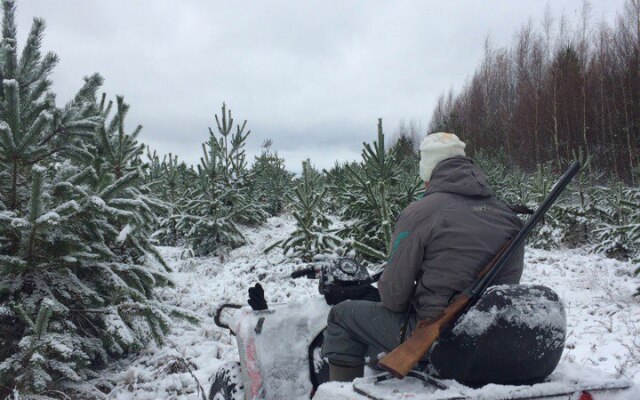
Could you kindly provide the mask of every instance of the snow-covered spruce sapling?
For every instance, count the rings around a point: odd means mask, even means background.
[[[134,140],[126,134],[101,127],[80,141],[69,138],[80,151],[66,159],[60,155],[54,159],[42,159],[49,167],[34,166],[29,177],[31,189],[23,218],[19,209],[14,215],[3,213],[2,218],[10,218],[14,236],[19,239],[14,247],[18,251],[3,251],[4,265],[0,277],[0,304],[14,311],[19,304],[23,311],[16,315],[22,323],[22,332],[12,341],[18,356],[25,350],[21,347],[24,341],[18,338],[27,331],[29,316],[35,315],[45,299],[55,306],[51,314],[48,335],[58,339],[69,348],[69,352],[39,352],[38,364],[51,378],[51,382],[59,386],[70,380],[85,380],[93,375],[92,369],[102,366],[109,360],[142,348],[151,338],[162,343],[162,335],[168,328],[169,314],[185,316],[177,310],[160,304],[153,293],[154,286],[168,283],[162,267],[148,267],[155,251],[148,241],[148,233],[156,219],[154,211],[163,207],[162,203],[146,196],[141,171],[135,167],[139,153],[125,149],[126,157],[113,157],[117,149],[140,148]],[[41,389],[20,382],[21,372],[15,369],[15,360],[10,358],[0,361],[1,375],[7,380],[3,385],[28,392]],[[69,367],[60,368],[61,362]],[[110,146],[112,153],[105,151]],[[114,119],[124,119],[116,115]]]
[[[33,218],[32,192],[35,187],[45,200],[48,194],[40,185],[31,185],[33,170],[41,183],[47,167],[54,159],[77,149],[76,143],[84,137],[91,136],[100,119],[90,99],[103,81],[99,74],[86,78],[83,86],[71,102],[61,109],[56,108],[54,95],[50,91],[51,83],[49,76],[58,59],[54,53],[41,54],[41,45],[45,21],[35,18],[21,56],[18,56],[15,19],[15,1],[3,1],[2,41],[0,45],[0,75],[2,82],[0,93],[0,208],[3,222],[0,226],[0,258],[4,265],[22,265],[25,261],[20,259],[23,228],[28,225],[29,217]],[[40,206],[42,199],[36,199]]]
[[[404,163],[416,161],[406,157],[401,160],[397,157],[396,148],[386,149],[381,119],[379,120],[377,142],[363,144],[362,161],[358,164],[346,164],[339,168],[333,168],[328,175],[332,197],[340,206],[339,215],[345,222],[345,226],[338,234],[362,254],[374,260],[385,260],[390,251],[393,223],[400,211],[417,197],[421,184],[418,174],[411,171],[415,168],[408,168]]]
[[[183,232],[190,246],[200,255],[215,253],[223,247],[236,247],[244,243],[244,238],[239,229],[239,224],[252,225],[263,223],[268,215],[250,193],[252,175],[247,165],[244,147],[250,131],[246,131],[246,120],[240,125],[235,125],[230,111],[223,103],[221,117],[215,115],[218,135],[210,128],[209,141],[203,144],[204,153],[197,168],[197,176],[195,185],[188,193],[184,211],[177,223],[177,229]]]
[[[51,337],[48,333],[47,327],[53,311],[54,304],[48,299],[44,299],[36,317],[34,321],[19,305],[15,306],[15,311],[26,323],[25,335],[21,339],[18,350],[4,360],[1,366],[9,367],[17,372],[16,385],[26,388],[35,393],[43,393],[51,383],[52,377],[47,371],[45,355],[50,352],[57,352],[58,369],[67,369],[70,375],[74,374],[74,367],[61,360],[70,348],[65,346],[58,338]]]
[[[193,179],[195,178],[195,171],[187,166],[184,162],[178,160],[178,156],[171,153],[164,156],[160,159],[156,152],[151,153],[147,146],[148,170],[146,176],[148,184],[158,198],[172,205],[178,204],[183,197],[186,190],[192,186]]]
[[[310,161],[306,160],[302,164],[302,175],[299,179],[293,193],[287,195],[292,210],[292,214],[296,222],[296,228],[289,237],[270,246],[264,252],[268,252],[275,247],[281,247],[286,255],[294,258],[298,258],[305,262],[310,262],[316,256],[324,254],[330,254],[342,241],[330,228],[331,221],[326,217],[326,206],[324,198],[328,190],[323,183],[323,176],[311,166]]]
[[[284,209],[287,196],[291,191],[293,186],[292,182],[294,174],[285,169],[285,160],[278,155],[278,153],[271,150],[272,142],[269,138],[263,143],[261,155],[256,157],[251,169],[253,176],[251,192],[256,200],[262,203],[264,210],[273,216],[280,214]]]
[[[580,162],[581,170],[571,183],[564,194],[547,213],[543,222],[534,233],[529,241],[530,245],[540,248],[556,248],[560,246],[578,247],[587,244],[592,240],[592,233],[597,221],[596,212],[592,198],[593,188],[592,183],[600,178],[591,167],[591,157],[581,150],[572,153],[574,159]],[[554,163],[548,162],[539,165],[533,174],[525,175],[521,181],[515,180],[511,183],[511,192],[516,194],[519,189],[520,195],[513,196],[513,202],[507,202],[507,204],[525,205],[534,210],[550,190],[555,177],[558,173]]]
[[[633,187],[626,187],[620,182],[607,187],[596,187],[591,194],[594,204],[593,208],[597,213],[597,224],[594,230],[595,243],[591,250],[613,258],[629,259],[632,264],[636,266],[635,274],[640,276],[640,189]],[[640,296],[640,286],[635,294]]]
[[[186,195],[192,188],[196,175],[195,171],[191,168],[187,167],[185,163],[178,161],[178,156],[171,154],[163,156],[162,161],[154,150],[153,154],[147,148],[147,154],[149,167],[146,176],[146,180],[147,184],[154,194],[170,206],[170,212],[166,215],[160,216],[158,225],[153,235],[154,240],[157,240],[160,244],[172,246],[184,244],[184,237],[183,232],[179,231],[177,225],[179,219],[180,219],[187,200]]]
[[[594,187],[594,183],[602,180],[602,175],[596,169],[592,167],[593,157],[587,154],[581,149],[572,152],[573,159],[580,162],[581,169],[568,188],[570,200],[565,203],[563,210],[563,234],[562,243],[571,247],[583,246],[593,241],[593,231],[596,227],[598,223],[597,211],[593,199]]]
[[[594,232],[596,239],[593,251],[612,257],[625,259],[630,258],[634,260],[640,255],[640,190],[636,188],[625,187],[620,182],[607,187],[599,187],[596,192],[597,200],[596,208],[599,212],[600,222]]]
[[[159,341],[168,327],[169,316],[178,311],[158,302],[154,294],[154,287],[168,283],[163,268],[152,256],[155,251],[148,241],[148,234],[163,204],[147,194],[139,164],[139,147],[133,135],[124,132],[125,103],[119,99],[115,117],[109,120],[108,105],[97,103],[95,93],[103,81],[99,75],[90,76],[72,100],[62,108],[56,107],[49,77],[57,58],[51,52],[43,56],[40,51],[44,22],[36,18],[20,58],[17,54],[14,2],[3,1],[3,38],[0,44],[0,69],[3,89],[0,93],[0,316],[2,350],[0,354],[0,391],[15,389],[29,393],[62,388],[68,382],[88,379],[107,362],[141,348],[154,338]],[[27,378],[25,368],[38,373],[39,379]]]
[[[562,244],[567,242],[567,238],[572,229],[576,229],[577,222],[576,207],[576,192],[571,185],[570,189],[566,192],[555,202],[553,207],[545,214],[545,218],[532,234],[528,242],[531,246],[539,248],[557,248]],[[524,204],[531,209],[536,209],[552,189],[555,177],[555,170],[553,162],[549,162],[539,165],[535,172],[527,177],[522,184],[522,192],[524,197],[515,204]]]
[[[104,93],[98,107],[104,122],[96,129],[95,144],[87,146],[87,152],[95,154],[88,163],[94,168],[97,178],[95,190],[110,208],[110,218],[118,233],[115,242],[117,248],[124,250],[120,255],[127,254],[131,262],[151,254],[165,269],[169,269],[149,241],[149,237],[158,224],[158,217],[168,215],[169,205],[153,195],[151,190],[144,182],[145,173],[143,168],[147,167],[141,161],[144,145],[137,141],[137,137],[142,128],[139,124],[131,133],[126,133],[124,121],[130,107],[121,96],[116,96],[116,110],[111,117],[112,102],[106,102]]]
[[[479,149],[475,151],[473,158],[474,163],[478,164],[485,174],[490,185],[496,197],[506,204],[520,204],[525,205],[529,203],[528,191],[523,190],[525,179],[525,175],[517,168],[511,168],[508,164],[506,157],[502,151],[495,155],[490,155],[483,149]]]

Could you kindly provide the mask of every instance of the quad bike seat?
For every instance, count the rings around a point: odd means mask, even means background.
[[[547,287],[536,285],[502,285],[489,288],[477,302],[467,310],[448,332],[444,333],[434,345],[429,355],[429,368],[439,377],[445,379],[454,379],[469,386],[476,387],[490,383],[501,384],[531,384],[543,381],[556,367],[561,357],[566,337],[566,314],[562,303],[555,292]]]

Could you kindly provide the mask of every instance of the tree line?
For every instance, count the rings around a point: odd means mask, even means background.
[[[528,22],[521,27],[510,46],[494,47],[488,37],[485,43],[484,55],[477,69],[461,90],[449,92],[439,98],[431,119],[429,131],[453,131],[466,141],[470,154],[484,148],[494,155],[503,155],[512,164],[531,170],[541,163],[552,161],[559,166],[576,157],[579,150],[592,157],[592,166],[612,177],[637,184],[640,179],[640,35],[640,0],[628,0],[614,23],[593,22],[590,3],[584,3],[576,24],[572,25],[565,16],[556,18],[548,6],[541,23]]]

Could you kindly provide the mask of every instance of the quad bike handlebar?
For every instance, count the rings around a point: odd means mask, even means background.
[[[305,268],[295,271],[290,274],[290,277],[294,279],[299,278],[305,276],[308,278],[312,279],[317,277],[317,275],[318,271],[316,267],[311,266],[306,268]]]
[[[214,322],[217,326],[231,331],[231,330],[228,324],[224,323],[221,318],[222,317],[222,313],[225,309],[229,308],[234,309],[239,309],[243,307],[242,305],[230,303],[224,303],[218,307],[214,315]]]
[[[316,266],[312,265],[295,271],[290,274],[291,279],[296,279],[302,277],[306,277],[310,279],[314,279],[319,278],[323,270],[322,266]],[[368,280],[371,284],[377,282],[380,278],[384,269],[385,265],[383,265],[380,272],[370,276]],[[336,267],[334,264],[334,268]]]
[[[367,297],[369,292],[373,291],[377,292],[376,288],[370,287],[371,283],[377,282],[382,274],[382,271],[370,276],[366,269],[355,260],[347,258],[342,258],[331,265],[310,265],[304,268],[292,272],[289,276],[293,279],[304,277],[311,279],[315,279],[320,278],[319,287],[319,292],[324,295],[329,304],[334,304],[340,299],[352,297],[367,299],[372,296]],[[214,316],[214,322],[218,327],[231,330],[228,324],[224,322],[222,316],[224,311],[228,309],[240,309],[244,305],[232,303],[223,303],[216,310]],[[372,300],[378,296],[373,295]],[[332,299],[334,296],[338,299]]]
[[[216,310],[214,314],[214,321],[215,325],[221,328],[229,330],[233,333],[228,324],[223,322],[222,318],[223,312],[227,309],[233,309],[235,310],[240,309],[244,306],[240,304],[230,303],[222,303]],[[290,277],[294,279],[306,276],[308,278],[317,278],[320,272],[320,268],[311,266],[295,271],[290,274]]]

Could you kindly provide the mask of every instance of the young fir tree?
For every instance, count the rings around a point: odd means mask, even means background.
[[[562,239],[562,243],[570,247],[575,247],[587,245],[594,240],[593,234],[598,224],[598,213],[593,195],[595,192],[594,182],[602,181],[602,174],[592,167],[593,158],[585,153],[581,148],[576,152],[572,152],[573,156],[572,158],[580,162],[581,168],[579,172],[574,178],[565,195],[568,200],[560,203],[560,215],[563,223],[564,223]]]
[[[279,157],[277,152],[271,150],[272,141],[269,139],[263,143],[261,155],[255,158],[252,168],[253,177],[252,192],[257,201],[263,204],[264,210],[273,216],[280,214],[283,210],[285,206],[285,200],[290,192],[292,187],[292,181],[294,174],[285,170],[284,159]]]
[[[268,215],[252,197],[250,191],[252,177],[247,165],[244,147],[250,131],[246,131],[246,120],[240,125],[235,125],[230,111],[223,103],[221,117],[215,116],[217,125],[218,135],[210,128],[209,141],[203,145],[204,154],[197,168],[197,178],[195,186],[189,193],[184,209],[184,213],[177,222],[177,228],[184,232],[188,242],[196,253],[200,255],[215,253],[222,247],[236,247],[244,243],[244,238],[239,229],[239,224],[252,225],[264,222]]]
[[[506,204],[519,204],[526,205],[530,201],[527,197],[528,192],[523,189],[525,180],[525,176],[520,169],[511,167],[504,152],[500,152],[496,155],[490,156],[483,148],[475,151],[473,158],[474,163],[478,164],[485,174],[496,197]]]
[[[594,231],[595,239],[595,245],[592,250],[614,258],[636,260],[640,255],[640,190],[636,188],[625,187],[620,182],[609,187],[597,187],[595,195],[597,203],[596,209],[600,212],[600,223]]]
[[[51,53],[42,56],[40,51],[44,22],[36,18],[20,57],[17,52],[14,1],[5,0],[0,53],[2,88],[0,92],[0,345],[0,391],[11,390],[45,395],[51,391],[68,388],[69,382],[81,382],[95,375],[94,371],[108,361],[141,348],[152,339],[160,340],[168,327],[169,315],[178,311],[162,305],[155,298],[154,287],[168,282],[160,262],[152,262],[156,252],[149,244],[148,235],[156,220],[156,212],[165,208],[163,203],[147,195],[139,162],[141,147],[136,141],[137,129],[130,135],[124,131],[124,120],[128,107],[118,98],[116,114],[109,120],[110,105],[96,103],[95,93],[103,81],[97,74],[89,77],[73,99],[61,109],[55,106],[49,75],[58,58]]]
[[[146,179],[147,183],[155,195],[170,205],[171,210],[167,216],[161,216],[156,230],[152,237],[162,245],[175,246],[184,244],[184,235],[178,228],[177,224],[182,216],[187,199],[186,195],[192,188],[192,184],[197,177],[195,171],[191,168],[187,167],[184,162],[178,162],[178,156],[171,154],[164,156],[161,161],[155,150],[152,154],[148,149],[147,154],[149,161],[149,167]]]
[[[331,222],[326,215],[325,195],[329,189],[324,185],[322,175],[310,165],[310,160],[302,162],[302,174],[292,194],[286,195],[292,208],[292,214],[296,222],[296,229],[289,237],[268,247],[265,252],[269,251],[276,247],[281,247],[286,255],[300,259],[305,262],[310,262],[316,255],[329,254],[343,241],[330,229]]]
[[[385,260],[390,250],[393,227],[393,223],[401,210],[417,197],[421,185],[415,160],[409,157],[397,157],[397,147],[386,150],[384,135],[382,128],[382,120],[378,120],[378,140],[370,144],[365,142],[362,154],[362,161],[359,165],[345,164],[342,172],[335,168],[328,174],[334,199],[341,207],[339,215],[346,220],[345,227],[339,231],[339,235],[350,240],[353,247],[363,254],[375,260]],[[413,167],[405,163],[415,163]]]

